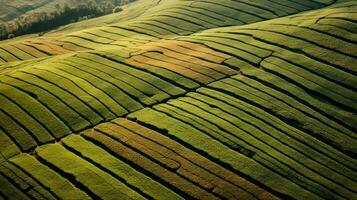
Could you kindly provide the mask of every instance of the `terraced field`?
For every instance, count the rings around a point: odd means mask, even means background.
[[[139,0],[127,6],[123,12],[61,27],[41,37],[30,35],[0,42],[0,199],[245,199],[357,199],[357,92],[357,1],[307,0]]]

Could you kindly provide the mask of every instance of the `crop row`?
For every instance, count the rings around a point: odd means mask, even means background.
[[[104,199],[110,198],[110,195],[115,194],[119,197],[140,199],[145,198],[163,199],[202,198],[216,199],[220,198],[231,199],[241,198],[248,199],[276,199],[273,195],[269,193],[222,166],[185,146],[178,141],[126,119],[120,118],[110,123],[105,123],[83,132],[79,135],[73,135],[63,138],[60,143],[43,145],[36,148],[34,156],[23,154],[13,157],[1,164],[0,180],[4,186],[0,193],[5,196],[10,196],[26,199],[36,198],[38,199],[79,198],[83,199],[100,197]]]
[[[120,116],[183,94],[186,90],[200,87],[199,81],[207,83],[235,74],[231,68],[220,64],[230,56],[211,50],[205,46],[191,43],[171,40],[163,42],[164,45],[155,44],[142,47],[144,52],[127,59],[114,58],[105,53],[79,53],[50,58],[38,63],[30,61],[26,61],[18,66],[10,66],[18,70],[14,73],[10,73],[4,69],[2,76],[0,99],[4,106],[0,109],[0,113],[2,117],[1,126],[6,133],[22,151],[28,151],[37,145],[44,144],[59,139],[72,132],[76,132],[104,121],[108,121]],[[150,59],[150,63],[138,60],[141,56]],[[199,77],[193,76],[190,72],[196,70]],[[154,53],[161,50],[163,53]]]
[[[248,94],[265,99],[266,103],[261,102],[261,106],[277,115],[286,122],[349,154],[353,154],[356,141],[354,124],[356,123],[354,116],[356,106],[355,81],[354,64],[345,63],[356,63],[353,51],[354,42],[345,39],[340,35],[332,35],[327,31],[315,28],[311,29],[292,24],[284,29],[287,25],[270,25],[281,19],[277,19],[253,29],[248,26],[224,28],[207,31],[187,37],[179,37],[180,40],[202,43],[216,50],[224,52],[235,57],[225,61],[231,68],[240,69],[241,74],[252,79],[246,82],[241,75],[236,77],[244,84],[238,87],[236,82],[231,82],[231,90],[223,85],[218,87],[222,90],[233,93],[243,91]],[[332,42],[341,44],[332,49]],[[309,39],[303,39],[304,35],[310,35]],[[272,96],[277,100],[271,102]],[[337,56],[342,59],[333,59]],[[294,30],[294,35],[289,32]],[[219,84],[215,82],[212,86]],[[321,14],[313,17],[320,17]],[[284,94],[284,99],[280,96]]]
[[[37,58],[52,55],[60,55],[73,51],[93,49],[112,49],[116,46],[127,47],[135,46],[146,40],[156,40],[159,38],[166,38],[179,35],[188,35],[202,30],[225,26],[239,25],[248,24],[264,20],[277,18],[302,11],[319,8],[333,2],[329,1],[322,1],[318,2],[305,0],[304,1],[286,0],[282,1],[270,0],[238,1],[221,0],[217,1],[207,0],[199,1],[164,2],[162,5],[148,9],[146,12],[135,20],[128,22],[122,21],[88,31],[81,31],[65,35],[56,40],[50,38],[46,38],[47,34],[38,39],[20,40],[0,45],[0,63]]]

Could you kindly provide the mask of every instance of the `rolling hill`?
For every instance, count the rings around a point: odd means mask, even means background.
[[[357,116],[357,11],[357,1],[306,0],[139,0],[124,7],[122,12],[91,19],[60,27],[41,36],[35,34],[22,36],[0,42],[0,199],[357,199]]]
[[[119,12],[123,9],[121,7],[135,0],[30,0],[32,1],[24,0],[0,0],[1,7],[0,8],[0,40],[12,38],[21,35],[36,33],[46,32],[57,27],[86,19],[105,15],[109,13]]]

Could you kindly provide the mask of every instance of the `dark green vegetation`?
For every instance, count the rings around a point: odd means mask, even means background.
[[[357,59],[357,22],[357,1],[303,0],[196,0],[140,0],[127,6],[122,12],[65,26],[42,36],[26,36],[0,42],[0,199],[236,199],[357,199],[357,185],[357,116]]]
[[[86,20],[90,18],[96,17],[115,12],[120,12],[124,9],[120,7],[135,0],[58,0],[55,1],[51,0],[37,0],[33,1],[21,0],[0,0],[1,7],[0,8],[0,32],[0,39],[9,39],[21,35],[33,33],[39,33],[40,36],[44,34],[39,32],[49,31],[49,30],[59,26],[64,25],[78,21]]]

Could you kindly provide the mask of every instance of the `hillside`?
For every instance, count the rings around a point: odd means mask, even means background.
[[[24,0],[0,0],[1,7],[0,8],[0,40],[12,38],[21,35],[32,33],[38,33],[45,32],[63,25],[83,20],[88,18],[92,18],[121,11],[123,6],[135,0],[30,0],[32,1]]]
[[[357,76],[357,1],[310,0],[139,0],[128,5],[120,12],[59,27],[41,36],[35,34],[22,36],[0,42],[0,199],[218,199],[357,199]]]

